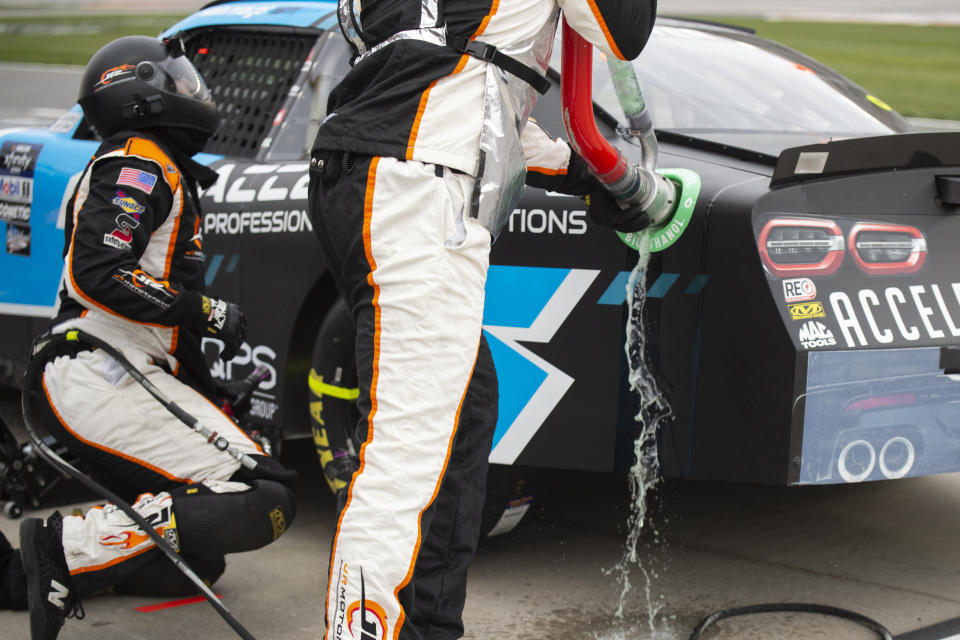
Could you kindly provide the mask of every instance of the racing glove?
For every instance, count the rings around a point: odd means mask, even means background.
[[[226,301],[204,296],[202,306],[202,311],[206,320],[205,329],[207,334],[220,340],[225,344],[219,357],[225,362],[234,358],[242,345],[246,336],[246,320],[238,305]]]
[[[617,231],[628,233],[642,230],[649,226],[651,221],[648,215],[637,205],[632,205],[622,209],[620,204],[598,180],[585,197],[587,208],[587,214],[594,223],[612,228]]]

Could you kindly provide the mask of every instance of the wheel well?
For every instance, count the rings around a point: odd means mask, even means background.
[[[284,392],[285,438],[309,436],[307,383],[313,349],[319,329],[329,310],[339,296],[330,273],[324,273],[315,283],[304,299],[293,328],[288,349],[284,379],[285,388]]]

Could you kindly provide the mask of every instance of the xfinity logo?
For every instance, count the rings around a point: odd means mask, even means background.
[[[810,278],[795,278],[784,280],[782,284],[785,302],[790,303],[800,302],[812,300],[816,297],[817,291],[815,283]]]
[[[821,322],[811,320],[804,324],[801,328],[798,335],[801,347],[805,349],[810,349],[836,345],[836,340],[830,330]]]

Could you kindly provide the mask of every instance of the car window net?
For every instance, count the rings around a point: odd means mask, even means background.
[[[203,151],[209,153],[244,158],[254,158],[270,132],[278,113],[285,103],[317,38],[317,34],[287,34],[265,31],[211,30],[192,35],[187,44],[187,53],[201,74],[218,106],[222,124]]]

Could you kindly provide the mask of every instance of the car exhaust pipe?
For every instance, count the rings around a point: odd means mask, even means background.
[[[661,250],[673,243],[686,227],[700,188],[699,176],[687,169],[656,173],[657,145],[652,123],[631,63],[612,58],[608,59],[616,92],[629,124],[629,133],[637,139],[643,152],[641,165],[631,164],[621,150],[612,146],[600,132],[594,116],[592,96],[592,45],[570,27],[564,19],[562,27],[561,89],[563,122],[571,145],[584,160],[597,179],[608,189],[615,199],[627,206],[638,205],[650,217],[654,232],[660,241],[650,244],[649,250]],[[638,234],[620,234],[626,243],[634,247]],[[668,234],[662,234],[666,228],[672,228]]]

